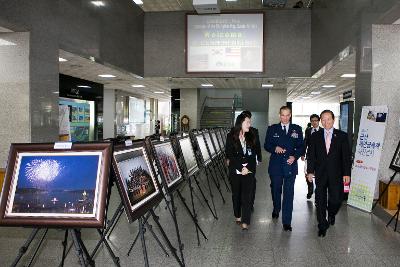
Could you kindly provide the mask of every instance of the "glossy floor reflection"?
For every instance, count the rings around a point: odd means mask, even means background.
[[[400,234],[385,226],[385,222],[376,217],[344,205],[337,217],[335,226],[329,229],[326,237],[322,239],[317,236],[317,231],[314,202],[306,200],[306,184],[302,174],[296,181],[293,220],[293,232],[283,232],[281,222],[271,220],[272,205],[267,172],[267,160],[258,167],[257,175],[258,181],[255,207],[249,232],[243,232],[234,222],[230,195],[223,186],[222,190],[227,204],[222,204],[221,198],[215,189],[213,192],[219,219],[215,221],[210,212],[200,198],[200,193],[196,191],[195,200],[200,224],[208,238],[207,242],[200,236],[201,246],[197,245],[196,232],[192,222],[183,208],[182,203],[177,199],[179,227],[184,245],[184,251],[186,266],[350,266],[399,266]],[[121,266],[144,266],[142,250],[139,241],[128,258],[126,254],[137,232],[137,223],[128,224],[124,214],[110,238],[110,244],[121,261]],[[16,228],[0,228],[0,266],[9,266],[17,254],[19,249],[30,233],[30,229]],[[34,266],[58,266],[61,259],[63,231],[57,230],[50,230]],[[173,257],[166,257],[153,238],[147,230],[146,237],[150,266],[178,266]],[[156,211],[166,232],[175,246],[177,244],[175,230],[170,216],[163,201]],[[83,240],[91,253],[99,238],[95,230],[83,229]],[[114,266],[106,249],[103,246],[95,256],[96,266]],[[119,203],[118,191],[114,188],[111,200],[109,216],[110,217]],[[68,255],[65,266],[79,266],[74,250],[72,249]],[[191,200],[186,187],[183,193],[187,201]],[[30,251],[21,262],[25,264],[29,261]],[[150,220],[156,233],[159,233],[154,222]],[[303,168],[301,163],[299,169]]]

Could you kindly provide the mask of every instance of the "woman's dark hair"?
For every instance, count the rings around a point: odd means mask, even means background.
[[[233,130],[233,138],[235,147],[238,149],[240,143],[239,136],[242,126],[242,125],[246,118],[251,118],[248,114],[242,113],[241,114],[237,116]],[[247,145],[251,147],[254,147],[255,143],[255,137],[251,130],[250,131],[245,133],[245,140]]]

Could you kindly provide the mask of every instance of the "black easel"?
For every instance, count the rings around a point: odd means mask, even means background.
[[[96,245],[90,256],[93,258],[102,244],[104,244],[106,247],[111,256],[113,261],[116,266],[120,266],[120,261],[119,257],[116,256],[108,242],[106,238],[107,234],[109,233],[111,229],[114,229],[116,222],[120,217],[123,213],[124,209],[122,201],[121,201],[114,214],[111,220],[107,222],[107,224],[106,228],[102,230],[98,229],[97,230],[101,238]]]
[[[68,233],[69,231],[73,239],[73,245],[75,249],[78,258],[81,266],[95,266],[95,263],[89,254],[81,238],[80,230],[76,229],[71,229],[69,228],[64,230],[66,231],[63,244],[63,256],[61,266],[63,266],[66,255],[67,239]],[[11,267],[16,267],[21,259],[25,254],[28,250],[30,246],[37,234],[41,229],[41,228],[34,228],[29,237],[21,247],[17,256],[11,265]],[[43,235],[42,235],[28,264],[27,267],[30,267],[34,261],[39,251],[40,247],[41,247],[48,232],[49,228],[42,228],[44,231]]]
[[[395,171],[393,175],[391,176],[389,181],[382,192],[380,194],[377,201],[374,204],[372,208],[372,210],[374,209],[381,199],[387,190],[397,174],[398,174],[398,171]]]
[[[188,183],[190,192],[190,195],[192,207],[192,212],[188,206],[185,199],[181,193],[178,189],[176,191],[178,195],[178,196],[185,208],[192,220],[195,226],[196,233],[198,244],[199,247],[201,243],[200,244],[199,232],[199,230],[205,240],[208,240],[204,232],[198,223],[197,215],[194,203],[193,194],[193,187],[190,179],[188,179]]]
[[[397,230],[397,227],[399,218],[400,208],[400,199],[399,202],[397,205],[398,208],[396,212],[391,218],[387,224],[386,227],[388,227],[394,219],[396,219],[395,223],[394,232],[398,231]]]
[[[225,199],[222,193],[220,184],[218,180],[219,179],[214,177],[215,173],[211,171],[210,167],[209,169],[210,164],[204,166],[206,176],[208,180],[210,176],[211,178],[211,179],[214,183],[217,188],[218,191],[222,199],[224,205],[226,203]]]
[[[210,205],[208,200],[203,191],[197,178],[196,174],[192,175],[192,176],[197,186],[208,208],[212,214],[215,219],[218,220],[217,213],[215,207],[214,201],[213,200],[213,196],[211,190],[210,191],[210,196],[212,200],[213,208],[214,206],[214,212]]]
[[[152,229],[152,227],[148,222],[148,220],[151,215],[157,226],[160,231],[163,238],[179,265],[180,266],[185,266],[176,253],[177,249],[173,247],[173,246],[165,232],[159,222],[159,217],[155,214],[153,209],[149,209],[151,210],[145,215],[147,216],[143,216],[138,219],[139,227],[139,231],[127,254],[129,256],[134,246],[137,241],[139,236],[141,240],[144,259],[146,267],[148,267],[149,263],[147,253],[147,249],[144,235],[146,231],[146,228],[152,233],[155,238],[157,242],[164,252],[169,258],[169,255],[165,249],[162,245],[160,241],[156,236]]]
[[[143,228],[142,229],[143,233],[146,233],[146,229],[148,229],[149,230],[161,249],[162,249],[167,258],[168,257],[170,256],[152,229],[152,224],[151,226],[148,222],[149,217],[150,219],[150,213],[147,213],[147,215],[143,217],[140,218],[142,219],[141,222],[143,224],[138,226]],[[139,230],[130,247],[128,251],[127,256],[129,256],[139,237],[141,237],[140,234],[141,234],[140,230]]]

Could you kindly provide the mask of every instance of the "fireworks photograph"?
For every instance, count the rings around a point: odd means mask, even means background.
[[[197,163],[194,152],[192,146],[190,138],[184,138],[179,140],[180,145],[181,149],[184,159],[187,170],[189,175],[193,173],[193,171],[197,170],[198,168]]]
[[[158,194],[159,191],[155,180],[149,168],[149,162],[147,156],[142,147],[114,152],[114,158],[117,165],[119,175],[122,181],[124,188],[124,190],[128,197],[131,210],[134,211]]]
[[[197,135],[196,137],[200,150],[201,153],[204,161],[204,164],[208,164],[210,161],[210,156],[207,150],[207,148],[204,139],[202,135]]]
[[[12,178],[8,202],[6,209],[6,216],[27,216],[50,217],[94,217],[96,213],[96,199],[101,162],[101,152],[56,152],[54,153],[19,153],[17,158],[15,171]]]
[[[156,145],[155,146],[156,154],[161,167],[168,186],[169,187],[176,183],[177,182],[182,178],[178,165],[177,161],[172,148],[171,143],[167,142],[168,143],[164,143]]]

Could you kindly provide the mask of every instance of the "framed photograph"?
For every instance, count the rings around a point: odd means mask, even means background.
[[[156,205],[162,198],[162,196],[158,184],[154,175],[152,172],[150,162],[147,154],[142,142],[136,146],[116,148],[113,155],[113,166],[117,179],[117,183],[120,194],[123,201],[126,212],[129,222],[132,222],[145,214],[150,209]]]
[[[173,150],[172,145],[169,141],[160,143],[154,144],[154,147],[156,155],[155,155],[157,159],[162,172],[167,184],[168,188],[181,181],[183,178],[179,169],[179,166],[177,161]]]
[[[104,223],[111,154],[111,143],[101,143],[73,144],[71,150],[55,150],[53,144],[12,144],[10,149],[9,158],[5,180],[0,202],[0,225],[17,226],[74,227],[84,228],[88,227],[97,228],[102,228]]]
[[[209,153],[208,152],[203,134],[195,135],[197,143],[201,153],[203,160],[204,165],[208,165],[211,161],[211,158]]]
[[[206,142],[208,146],[209,152],[211,154],[211,158],[215,158],[217,154],[215,150],[214,146],[211,140],[211,135],[209,131],[205,131],[204,133],[204,137]]]
[[[189,176],[196,172],[198,170],[199,170],[194,152],[191,141],[189,137],[179,139],[179,142],[180,146],[183,156],[187,171]]]
[[[396,150],[392,160],[390,166],[391,169],[396,171],[399,172],[400,172],[400,141],[399,143]]]
[[[214,130],[210,132],[212,139],[213,142],[215,146],[216,154],[219,154],[221,152],[221,148],[219,144],[217,139],[216,130]]]
[[[222,130],[221,128],[217,130],[217,137],[221,150],[224,150],[225,148],[224,142],[223,139],[223,128]]]

